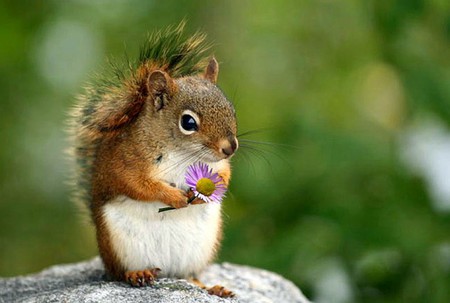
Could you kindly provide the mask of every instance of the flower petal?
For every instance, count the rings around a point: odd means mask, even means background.
[[[214,173],[212,168],[211,168],[205,163],[200,162],[196,162],[188,167],[186,171],[185,178],[186,185],[190,187],[193,191],[195,196],[200,199],[208,203],[213,202],[220,203],[222,200],[227,189],[221,178],[218,173]],[[198,181],[203,178],[207,178],[211,180],[214,184],[215,188],[211,195],[207,196],[199,192],[196,188]]]

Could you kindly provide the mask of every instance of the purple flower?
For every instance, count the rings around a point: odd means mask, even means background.
[[[187,184],[191,189],[196,197],[206,202],[216,202],[220,203],[226,191],[226,187],[224,183],[222,178],[217,173],[213,173],[211,168],[207,164],[198,162],[199,163],[195,163],[188,167],[185,178]]]

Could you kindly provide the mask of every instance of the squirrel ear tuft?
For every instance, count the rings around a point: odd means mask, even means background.
[[[146,82],[143,83],[139,90],[130,96],[126,96],[125,99],[121,98],[117,98],[113,95],[104,95],[105,102],[100,102],[94,108],[84,108],[86,119],[85,125],[89,125],[99,131],[105,133],[115,134],[123,127],[133,122],[138,117],[147,101],[153,102],[155,111],[160,110],[164,105],[164,101],[170,99],[176,91],[177,87],[173,79],[166,73],[162,71],[156,70],[149,75]]]
[[[215,84],[217,83],[218,74],[219,70],[219,65],[217,61],[213,56],[212,58],[209,62],[204,74],[204,78]]]
[[[157,111],[161,109],[164,105],[165,97],[170,99],[176,91],[176,85],[174,81],[166,72],[159,70],[155,70],[149,75],[147,84],[148,88],[149,96],[154,103],[155,110]]]

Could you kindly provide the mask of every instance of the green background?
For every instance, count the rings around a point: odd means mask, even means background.
[[[70,188],[66,185],[71,165],[64,153],[68,145],[64,130],[67,111],[92,74],[106,64],[106,58],[134,57],[147,32],[187,19],[189,32],[201,28],[215,44],[213,52],[221,64],[219,84],[236,106],[240,131],[261,130],[246,139],[273,143],[242,147],[233,159],[234,173],[229,195],[225,202],[225,233],[220,260],[255,266],[277,272],[295,282],[308,297],[319,302],[450,302],[450,25],[450,2],[446,0],[356,1],[313,0],[309,1],[95,1],[0,1],[0,276],[10,276],[35,272],[52,264],[81,261],[97,254],[92,228],[69,199]]]

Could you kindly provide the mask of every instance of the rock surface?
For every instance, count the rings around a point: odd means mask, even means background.
[[[288,303],[292,302],[301,303],[309,302],[294,284],[278,275],[264,270],[224,263],[211,265],[201,276],[200,280],[207,285],[219,284],[233,291],[237,297],[230,299],[226,299],[208,295],[205,291],[183,280],[167,279],[159,279],[153,287],[134,288],[124,283],[116,282],[109,282],[104,280],[104,270],[99,258],[95,258],[89,261],[67,265],[58,265],[32,275],[0,279],[0,302],[106,302],[110,303],[121,302],[189,303],[204,302],[251,303],[258,302],[264,303],[277,302]]]

